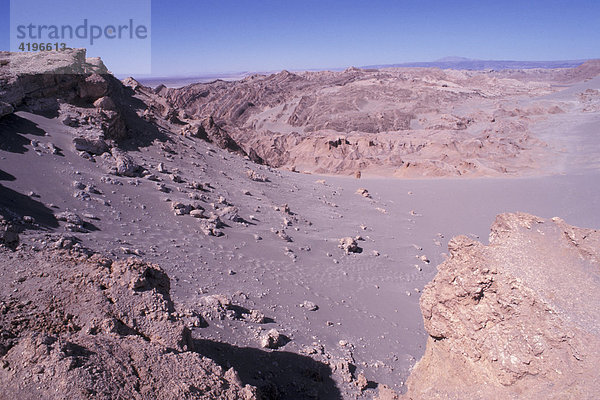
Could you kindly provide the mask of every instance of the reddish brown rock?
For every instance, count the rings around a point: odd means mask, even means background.
[[[174,305],[170,297],[170,280],[161,268],[138,260],[114,261],[95,255],[88,258],[83,254],[54,251],[34,252],[20,250],[15,253],[0,248],[0,267],[3,276],[19,267],[21,275],[19,289],[15,292],[8,284],[0,287],[0,398],[43,399],[117,398],[140,399],[256,399],[256,389],[241,382],[235,371],[226,371],[213,361],[193,351],[189,330],[174,312]]]

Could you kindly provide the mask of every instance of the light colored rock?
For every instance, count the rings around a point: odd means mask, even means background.
[[[97,100],[93,103],[96,108],[97,108],[114,111],[118,109],[114,102],[111,98],[107,96],[103,96]]]
[[[2,335],[0,342],[0,398],[31,399],[36,398],[73,400],[92,396],[100,388],[103,398],[210,399],[257,399],[256,389],[241,382],[234,370],[226,372],[212,360],[194,352],[190,332],[178,315],[169,293],[170,279],[159,267],[136,260],[113,261],[96,254],[85,256],[74,245],[68,246],[64,240],[60,250],[28,251],[17,250],[9,259],[7,251],[0,252],[0,276],[17,269],[38,270],[35,279],[26,279],[18,286],[29,289],[16,291],[6,285],[0,287],[0,297],[15,299],[1,303],[3,328],[9,326],[13,335]],[[16,306],[28,304],[26,310]],[[202,387],[201,393],[192,389]]]
[[[265,176],[253,170],[247,170],[246,172],[249,179],[253,181],[260,182],[269,182],[269,179]]]
[[[267,332],[261,337],[260,343],[263,348],[277,349],[283,346],[289,342],[289,340],[286,336],[281,334],[278,330],[272,329]]]
[[[249,316],[248,314],[248,319],[253,322],[260,324],[263,324],[267,322],[267,318],[266,317],[263,313],[258,310],[251,310]]]
[[[195,209],[193,210],[191,210],[189,214],[193,217],[196,218],[204,218],[204,212],[203,210]]]
[[[73,212],[68,211],[64,211],[57,214],[56,213],[56,218],[57,220],[66,222],[71,224],[78,225],[82,225],[84,224],[84,220],[77,214]]]
[[[378,388],[378,393],[374,400],[399,400],[403,399],[400,395],[393,390],[387,386],[379,383]]]
[[[600,231],[576,228],[559,219],[548,220],[521,213],[499,215],[492,226],[490,244],[486,246],[465,236],[454,237],[449,244],[450,257],[438,267],[438,274],[424,289],[420,302],[425,328],[429,334],[425,355],[416,365],[408,381],[408,397],[415,399],[444,399],[451,398],[474,399],[539,398],[549,399],[576,398],[594,398],[600,390],[600,383],[597,378],[597,367],[600,359]]]
[[[359,247],[357,242],[355,238],[350,237],[346,237],[339,240],[339,244],[338,247],[342,249],[347,253],[345,254],[356,253],[361,253],[363,249]]]
[[[104,140],[97,138],[95,139],[82,137],[78,137],[73,139],[74,146],[77,151],[83,151],[92,154],[96,155],[100,155],[111,150],[107,144]]]
[[[358,188],[360,189],[357,189],[356,194],[358,194],[366,198],[371,198],[371,196],[367,189],[362,188]]]
[[[358,388],[361,392],[367,389],[368,387],[368,381],[364,375],[365,374],[360,373],[357,377],[355,383]]]
[[[307,300],[300,304],[300,307],[304,308],[309,311],[316,311],[319,309],[318,305],[313,302]]]

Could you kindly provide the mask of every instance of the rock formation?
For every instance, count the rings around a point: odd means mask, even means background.
[[[528,70],[494,72],[441,70],[433,68],[348,69],[342,72],[316,72],[292,73],[285,71],[267,76],[255,75],[233,82],[218,81],[190,85],[179,89],[157,88],[156,93],[164,99],[165,114],[179,110],[181,121],[193,125],[195,120],[212,121],[255,160],[262,160],[271,166],[303,171],[352,175],[359,169],[362,173],[405,177],[444,176],[518,175],[534,171],[542,160],[544,145],[528,133],[531,117],[540,118],[552,113],[562,112],[563,103],[539,102],[525,108],[504,112],[502,102],[507,99],[529,99],[533,96],[547,94],[557,90],[553,82],[581,81],[600,73],[597,62],[591,61],[577,68],[558,70]]]
[[[15,283],[3,285],[0,291],[0,356],[2,360],[0,371],[0,397],[25,399],[44,398],[50,399],[113,398],[141,399],[150,397],[158,399],[255,399],[256,389],[241,383],[234,370],[225,371],[211,360],[195,352],[190,332],[175,312],[175,305],[170,298],[170,280],[159,267],[136,260],[114,261],[95,254],[78,251],[59,250],[29,251],[22,249],[15,253],[0,248],[0,266],[2,275],[10,275]]]
[[[520,213],[499,215],[491,228],[490,242],[487,246],[463,236],[452,239],[449,244],[450,257],[438,267],[438,275],[424,290],[420,302],[426,330],[429,334],[425,356],[416,365],[409,380],[407,399],[447,399],[568,398],[591,399],[596,397],[600,390],[596,365],[600,364],[600,297],[598,287],[600,280],[600,231],[572,227],[559,218],[544,219]]]

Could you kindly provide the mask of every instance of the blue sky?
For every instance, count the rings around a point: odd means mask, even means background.
[[[355,1],[301,0],[297,1],[275,0],[196,0],[164,1],[154,0],[152,4],[152,74],[158,76],[289,69],[329,68],[433,60],[448,56],[459,56],[483,59],[552,60],[600,58],[600,1],[557,0],[531,1],[506,1],[368,0]],[[9,0],[0,0],[0,50],[9,49]]]

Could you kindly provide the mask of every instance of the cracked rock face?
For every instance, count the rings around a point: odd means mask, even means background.
[[[408,398],[506,399],[511,398],[591,398],[600,391],[600,384],[597,379],[597,366],[600,360],[600,294],[598,287],[600,280],[600,232],[571,226],[556,217],[550,220],[519,213],[499,215],[491,228],[490,242],[487,246],[463,236],[452,239],[449,244],[450,257],[438,267],[438,275],[425,289],[420,302],[426,330],[430,334],[425,355],[415,368],[408,382]]]

